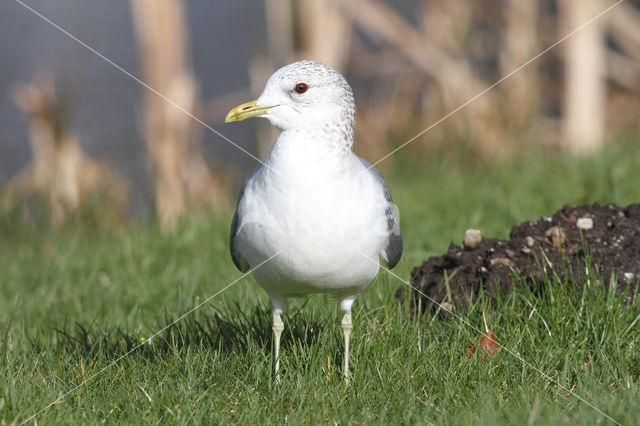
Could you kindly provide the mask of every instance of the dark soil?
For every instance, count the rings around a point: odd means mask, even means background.
[[[633,204],[623,208],[612,204],[602,206],[596,204],[579,207],[566,206],[549,217],[544,217],[532,222],[525,222],[513,228],[508,241],[489,238],[474,241],[467,237],[464,244],[451,244],[446,254],[439,257],[432,257],[412,270],[410,283],[413,287],[411,300],[412,308],[421,299],[421,306],[426,310],[442,303],[444,309],[463,309],[477,296],[481,289],[490,296],[507,293],[513,289],[526,284],[535,294],[543,290],[546,283],[553,282],[556,273],[560,280],[568,279],[577,286],[582,286],[589,282],[608,288],[613,276],[617,281],[616,291],[620,293],[628,288],[630,296],[637,293],[640,274],[640,204]],[[589,276],[585,262],[592,265],[593,276]],[[407,293],[399,289],[396,296],[401,297]]]

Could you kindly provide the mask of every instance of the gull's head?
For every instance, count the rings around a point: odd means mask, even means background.
[[[352,139],[355,122],[355,104],[351,88],[342,75],[328,66],[315,61],[303,60],[280,68],[269,79],[261,95],[257,100],[240,105],[229,112],[224,122],[238,121],[257,116],[265,117],[275,126],[283,130],[302,128],[329,128],[337,126],[341,132],[346,132]]]

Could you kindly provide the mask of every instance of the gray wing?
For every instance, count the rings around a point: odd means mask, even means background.
[[[388,234],[388,238],[385,250],[387,261],[387,265],[391,270],[399,261],[403,251],[403,244],[399,220],[391,195],[382,174],[370,163],[363,158],[359,158],[368,171],[375,179],[384,193],[385,199],[387,203],[385,207],[385,212],[387,220]]]
[[[238,202],[232,220],[230,230],[230,241],[229,245],[231,257],[236,267],[242,272],[246,272],[249,270],[250,266],[246,259],[241,254],[237,242],[237,235],[239,223],[239,208],[247,186],[252,177],[256,174],[259,168],[259,166],[247,179],[244,183],[240,191],[238,198]]]

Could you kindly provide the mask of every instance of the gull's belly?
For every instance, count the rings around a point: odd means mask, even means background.
[[[321,292],[357,294],[376,278],[379,267],[365,256],[378,260],[378,253],[372,253],[371,244],[366,244],[366,238],[356,237],[350,240],[335,239],[330,235],[322,235],[300,232],[294,235],[289,234],[277,229],[269,229],[256,224],[248,226],[246,230],[247,236],[251,235],[250,262],[257,264],[262,260],[276,253],[280,254],[253,272],[255,278],[269,293],[284,296]]]
[[[242,242],[243,251],[252,266],[280,251],[280,254],[253,272],[256,279],[268,293],[285,297],[293,295],[322,292],[327,292],[339,295],[354,295],[360,292],[376,278],[380,266],[369,259],[378,260],[380,248],[384,239],[376,230],[375,216],[364,212],[374,211],[361,196],[344,197],[321,198],[322,194],[315,194],[314,199],[305,199],[297,203],[275,203],[266,210],[269,214],[244,224],[238,235]]]

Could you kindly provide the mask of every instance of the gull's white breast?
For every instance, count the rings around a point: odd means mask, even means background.
[[[356,295],[376,278],[379,267],[368,258],[379,260],[379,253],[386,241],[386,220],[384,208],[384,196],[355,155],[350,153],[343,161],[333,164],[298,161],[294,163],[284,154],[280,160],[271,162],[273,170],[262,166],[249,180],[239,207],[239,224],[236,238],[242,254],[252,267],[276,253],[280,254],[253,272],[256,279],[269,294],[282,297],[319,292],[329,292],[341,296]]]

